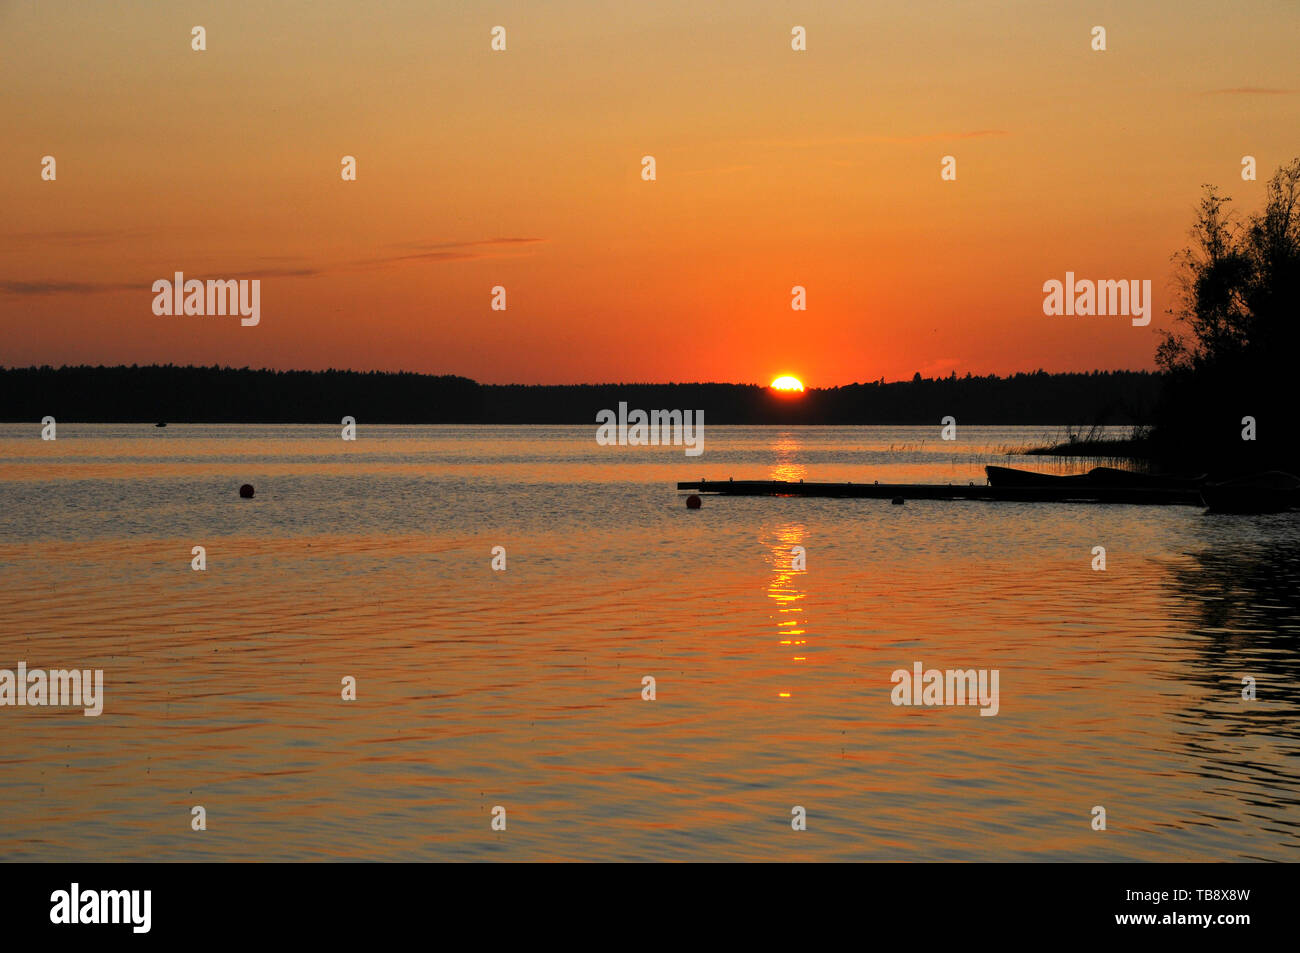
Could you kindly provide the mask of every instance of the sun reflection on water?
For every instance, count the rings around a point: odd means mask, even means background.
[[[775,529],[775,540],[771,545],[769,556],[774,572],[765,592],[776,604],[775,623],[779,644],[785,651],[807,644],[804,609],[800,604],[808,594],[800,583],[800,577],[805,573],[806,557],[803,545],[807,529],[800,523],[787,523]],[[804,653],[788,657],[795,663],[803,663],[808,659]],[[789,698],[792,692],[778,692],[778,697]]]
[[[807,468],[797,459],[803,448],[797,435],[792,432],[784,431],[777,435],[772,446],[772,451],[776,458],[769,475],[769,479],[794,482],[804,479],[807,474]]]

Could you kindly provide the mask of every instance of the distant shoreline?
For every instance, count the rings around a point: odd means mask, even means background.
[[[59,426],[134,427],[150,429],[165,429],[187,427],[316,427],[339,429],[341,421],[292,420],[274,421],[195,421],[175,420],[154,422],[138,420],[83,420],[72,417],[55,417]],[[1114,448],[1126,447],[1134,442],[1124,436],[1073,445],[1053,443],[999,448],[999,453],[1017,455],[1100,457],[1112,457]],[[506,422],[398,422],[362,419],[356,421],[357,426],[396,427],[450,427],[473,428],[549,427],[560,428],[579,427],[596,429],[596,422],[510,423]],[[838,423],[736,423],[721,422],[708,426],[788,429],[792,427],[807,428],[879,428],[929,428],[928,424],[891,422],[850,424]],[[962,427],[979,428],[1061,428],[1057,425],[1045,423],[1012,423],[971,420],[963,422]],[[13,420],[0,417],[0,426],[40,426],[40,420]],[[935,440],[940,442],[939,428],[935,426]],[[1116,430],[1127,430],[1121,426],[1115,426]]]
[[[1151,421],[1163,376],[1147,370],[1049,374],[1041,371],[1007,376],[923,378],[887,383],[882,380],[784,395],[755,384],[693,383],[661,384],[489,385],[453,375],[433,376],[405,372],[275,371],[212,367],[153,366],[0,368],[0,422],[37,422],[47,415],[68,423],[159,423],[338,424],[345,415],[369,424],[595,424],[597,412],[624,404],[644,410],[703,410],[706,425],[939,425],[948,416],[959,425],[1037,425],[1075,428],[1147,425]]]

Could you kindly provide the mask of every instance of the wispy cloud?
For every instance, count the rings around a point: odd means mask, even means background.
[[[342,269],[359,269],[379,267],[406,262],[441,262],[469,260],[499,256],[499,249],[545,242],[547,239],[528,237],[503,237],[465,242],[443,242],[417,241],[401,243],[390,247],[397,249],[410,249],[404,253],[387,255],[350,262],[335,267]]]
[[[542,243],[547,239],[532,237],[499,237],[495,238],[463,242],[439,242],[415,241],[398,244],[394,247],[425,248],[429,249],[444,248],[467,248],[483,246]]]
[[[1203,95],[1284,95],[1294,93],[1295,89],[1283,88],[1253,87],[1235,87],[1210,90],[1206,91]]]
[[[1011,132],[1001,129],[978,129],[943,132],[890,135],[861,135],[844,137],[748,140],[749,144],[769,146],[801,148],[878,143],[900,144],[939,141],[948,141],[1007,136]]]
[[[724,175],[747,170],[754,168],[751,164],[743,164],[741,165],[732,165],[723,167],[698,169],[684,171],[681,175],[690,176],[713,174]]]
[[[233,280],[285,277],[314,277],[338,271],[364,270],[409,262],[437,263],[495,257],[498,253],[494,249],[546,242],[543,238],[520,237],[503,237],[465,242],[417,241],[398,244],[389,247],[411,249],[405,253],[320,265],[308,263],[247,268],[235,271],[224,271],[219,274],[189,273],[186,277],[204,280],[209,277]],[[0,279],[0,294],[23,296],[80,295],[126,291],[148,291],[157,278],[172,278],[170,273],[155,275],[135,283]],[[50,241],[73,241],[72,236],[98,236],[98,232],[31,233]],[[259,260],[282,262],[293,260],[284,256],[265,256]]]
[[[918,369],[923,377],[940,377],[960,367],[962,363],[960,359],[949,357],[936,359],[924,364]]]
[[[66,294],[89,294],[133,290],[140,290],[140,286],[132,284],[92,282],[0,280],[0,293],[21,296],[44,296]]]
[[[0,243],[7,245],[27,245],[36,243],[65,246],[77,246],[100,245],[127,240],[146,234],[144,230],[134,229],[89,229],[87,230],[56,230],[23,232],[0,235]]]
[[[256,279],[275,277],[312,277],[323,273],[326,269],[306,266],[298,267],[284,267],[260,268],[231,273],[223,273],[219,276],[215,275],[207,275],[203,277],[218,277],[229,280]],[[188,277],[200,277],[195,274]]]
[[[919,134],[899,136],[867,137],[867,141],[892,142],[897,143],[924,142],[947,140],[958,140],[1005,136],[1011,134],[1007,131],[999,129],[957,131],[926,134]]]

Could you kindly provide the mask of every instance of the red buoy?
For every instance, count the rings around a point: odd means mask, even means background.
[[[700,497],[696,494],[692,494],[686,498],[686,505],[688,509],[697,509],[701,508],[702,502]]]
[[[240,497],[244,499],[251,499],[254,495],[254,487],[250,484],[242,484],[239,490]]]

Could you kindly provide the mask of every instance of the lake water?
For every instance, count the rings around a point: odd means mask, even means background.
[[[965,428],[949,443],[934,428],[707,428],[703,457],[686,457],[680,448],[597,447],[593,427],[366,427],[349,443],[330,426],[59,425],[57,441],[41,442],[38,425],[0,425],[0,667],[103,669],[104,714],[93,719],[72,708],[0,707],[0,857],[10,860],[594,859],[897,860],[1295,860],[1300,843],[1300,515],[1209,516],[1200,507],[711,497],[689,512],[674,483],[701,478],[982,483],[985,462],[1067,469],[1075,464],[1005,454],[1053,436],[1050,428]],[[892,671],[923,667],[999,670],[1000,710],[891,705]],[[193,546],[206,547],[207,571],[191,570]],[[191,830],[192,806],[206,808],[207,830]],[[356,677],[357,700],[340,699],[343,677]],[[807,830],[791,830],[793,806],[807,810]],[[506,808],[507,830],[490,829],[495,805]],[[493,546],[506,548],[506,571],[491,568]],[[1105,807],[1107,830],[1092,830],[1093,806]],[[792,570],[792,547],[806,549],[806,571]],[[1106,547],[1106,571],[1092,570],[1094,546]],[[656,699],[641,699],[644,675],[656,678]],[[1256,679],[1256,700],[1242,700],[1243,677]]]

